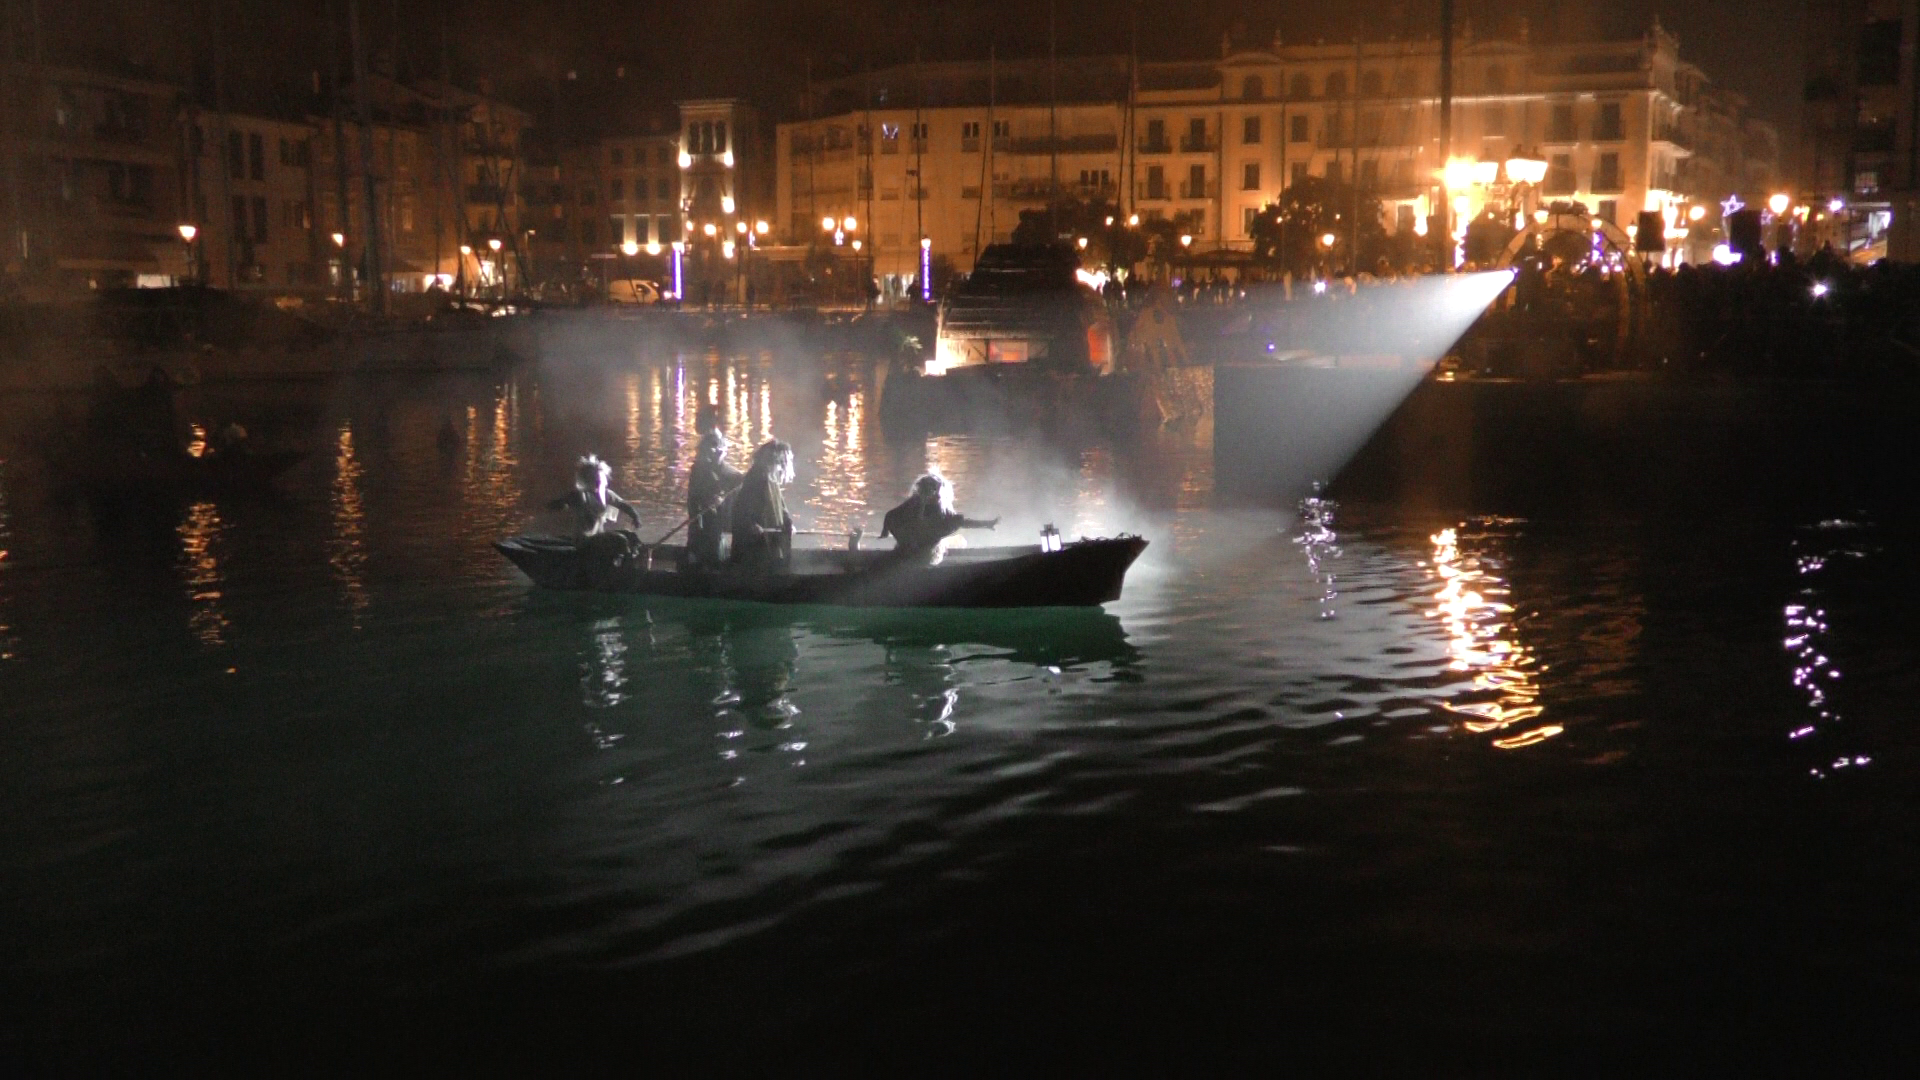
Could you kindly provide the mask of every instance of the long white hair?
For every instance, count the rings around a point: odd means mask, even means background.
[[[611,466],[592,453],[581,457],[576,466],[574,483],[577,489],[590,492],[603,490],[607,486],[611,471]]]
[[[755,467],[764,467],[770,479],[777,485],[784,486],[793,480],[795,470],[793,450],[789,444],[775,439],[770,439],[757,448],[754,454],[753,463]]]
[[[911,494],[923,500],[932,499],[942,514],[951,514],[954,510],[954,489],[950,482],[936,470],[931,470],[915,481]]]

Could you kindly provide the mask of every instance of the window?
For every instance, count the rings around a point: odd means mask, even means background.
[[[888,141],[894,141],[898,139],[900,132],[899,125],[891,123],[882,123],[881,128],[882,139]]]
[[[1552,106],[1548,139],[1554,142],[1570,142],[1575,141],[1574,111],[1572,104],[1556,104]]]
[[[262,180],[264,176],[264,138],[258,133],[250,133],[248,137],[249,177],[253,180]]]
[[[245,171],[243,135],[237,131],[228,131],[228,167],[230,179],[244,179]]]
[[[1489,104],[1484,107],[1482,121],[1482,134],[1486,137],[1500,137],[1506,135],[1505,124],[1507,110],[1504,104]]]
[[[1242,234],[1251,235],[1255,221],[1258,216],[1258,210],[1251,206],[1242,208]]]
[[[1384,86],[1383,79],[1380,73],[1376,71],[1364,72],[1361,78],[1361,92],[1364,96],[1375,97],[1384,96]]]
[[[928,124],[925,122],[918,122],[911,125],[911,130],[910,137],[918,141],[925,141],[928,137]]]
[[[1162,199],[1167,197],[1167,188],[1163,166],[1157,165],[1151,165],[1147,167],[1146,188],[1146,197],[1152,199]]]
[[[727,128],[725,122],[715,122],[714,127],[714,144],[712,152],[717,153],[724,153],[728,151]]]
[[[656,197],[660,200],[664,201],[670,199],[668,179],[661,178],[656,181]]]
[[[1886,86],[1897,85],[1899,78],[1901,39],[1901,23],[1899,19],[1867,21],[1860,29],[1858,59],[1858,84],[1862,86]]]
[[[1011,131],[1011,126],[1010,121],[997,120],[993,122],[993,137],[997,140],[1009,138]]]
[[[1572,194],[1576,185],[1571,154],[1553,154],[1550,160],[1550,167],[1544,183],[1545,191],[1549,194]]]
[[[1261,143],[1261,118],[1255,114],[1243,118],[1243,144],[1253,145]]]
[[[1245,162],[1243,168],[1242,191],[1258,191],[1261,186],[1261,166],[1259,162]]]
[[[265,243],[268,238],[268,203],[264,197],[256,196],[251,199],[253,231],[253,238],[256,243]]]
[[[1599,200],[1597,216],[1604,222],[1610,224],[1617,224],[1618,214],[1618,204],[1616,200]]]
[[[597,243],[597,234],[593,220],[586,220],[581,223],[581,240],[585,245],[592,246]]]
[[[1622,190],[1622,182],[1619,153],[1614,152],[1599,154],[1593,190],[1601,192],[1613,192]]]
[[[978,140],[980,137],[980,123],[976,121],[968,121],[961,124],[961,132],[963,140]]]
[[[624,165],[624,152],[622,148],[617,147],[610,149],[609,156],[609,160],[611,165],[616,167]]]
[[[624,191],[623,182],[620,178],[616,177],[609,182],[609,197],[611,201],[622,201],[624,198]]]
[[[1329,110],[1325,117],[1324,124],[1324,140],[1326,145],[1335,146],[1340,145],[1344,139],[1343,114],[1336,110]]]
[[[1619,102],[1607,102],[1600,105],[1596,124],[1595,139],[1600,140],[1618,140],[1623,138],[1622,108]]]
[[[669,165],[672,161],[672,150],[670,146],[666,145],[662,145],[657,150],[656,163],[660,165]]]
[[[1194,164],[1189,167],[1189,176],[1186,190],[1182,196],[1186,198],[1203,198],[1207,196],[1206,183],[1206,172],[1204,164]]]
[[[414,228],[414,204],[412,196],[403,196],[400,201],[399,211],[400,227],[403,232],[412,232]]]
[[[246,201],[245,196],[235,196],[231,197],[232,225],[232,233],[235,238],[245,240],[249,233]]]
[[[1296,185],[1308,178],[1309,174],[1309,168],[1308,163],[1296,161],[1291,164],[1290,185]]]
[[[1300,143],[1308,142],[1310,138],[1310,120],[1308,116],[1302,115],[1295,115],[1290,118],[1290,130],[1289,137],[1291,142]]]
[[[1306,99],[1312,97],[1311,80],[1306,74],[1296,74],[1290,79],[1289,97],[1296,100]]]
[[[1264,86],[1263,81],[1259,76],[1251,75],[1243,78],[1242,89],[1242,97],[1247,100],[1260,100],[1264,95]]]
[[[1150,151],[1154,149],[1164,149],[1167,145],[1167,137],[1164,119],[1153,118],[1148,120],[1146,142]]]
[[[1330,98],[1344,97],[1349,89],[1345,73],[1336,71],[1328,75],[1325,80],[1325,95]]]
[[[618,246],[627,240],[625,221],[620,215],[611,215],[609,219],[608,244]]]
[[[1401,234],[1408,234],[1412,232],[1414,227],[1414,206],[1404,203],[1396,205],[1395,218],[1395,232]]]

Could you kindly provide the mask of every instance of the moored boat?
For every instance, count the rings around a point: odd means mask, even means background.
[[[789,568],[773,571],[726,567],[716,570],[679,570],[682,547],[664,545],[651,549],[652,558],[613,559],[583,550],[574,540],[550,536],[522,535],[495,542],[498,550],[538,584],[550,588],[770,603],[881,607],[1012,608],[1035,607],[1093,607],[1120,598],[1125,574],[1148,544],[1138,536],[1080,540],[1047,551],[1035,546],[955,549],[937,566],[911,561],[887,551],[796,549]]]

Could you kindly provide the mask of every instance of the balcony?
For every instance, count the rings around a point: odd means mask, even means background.
[[[1058,194],[1055,186],[1050,180],[1035,180],[1029,179],[994,184],[994,198],[1015,201],[1046,201]]]
[[[1043,136],[1011,139],[1005,151],[1016,155],[1038,155],[1088,153],[1112,153],[1118,150],[1118,137],[1110,134],[1094,134],[1050,138]]]
[[[465,202],[472,204],[498,204],[509,201],[509,195],[504,187],[494,184],[470,184],[465,187]]]
[[[1164,184],[1143,183],[1138,186],[1137,199],[1149,201],[1164,201],[1171,198],[1169,188]]]
[[[1218,148],[1217,140],[1209,136],[1196,136],[1189,134],[1181,138],[1179,146],[1182,153],[1193,153],[1212,152]]]
[[[1211,181],[1203,182],[1196,185],[1190,181],[1180,185],[1179,197],[1186,200],[1209,199],[1219,197],[1219,186],[1217,181]]]
[[[1150,137],[1139,140],[1137,147],[1137,152],[1143,154],[1167,154],[1172,152],[1172,145],[1164,138],[1155,139]]]

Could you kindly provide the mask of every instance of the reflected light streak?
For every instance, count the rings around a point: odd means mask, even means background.
[[[5,493],[6,470],[4,460],[0,460],[0,583],[4,583],[11,533],[9,513]],[[17,658],[17,644],[7,623],[3,621],[5,617],[5,593],[0,589],[0,662]]]
[[[1431,616],[1440,620],[1449,637],[1450,670],[1473,673],[1471,690],[1488,698],[1464,704],[1443,703],[1448,710],[1464,716],[1462,727],[1477,734],[1497,732],[1539,717],[1544,713],[1534,676],[1535,656],[1512,634],[1512,608],[1504,599],[1510,593],[1505,582],[1484,568],[1479,557],[1462,553],[1456,529],[1447,527],[1429,538],[1434,548],[1432,571],[1440,584]],[[1492,741],[1500,749],[1516,749],[1536,744],[1563,732],[1561,726],[1547,725]]]
[[[351,422],[342,424],[336,443],[335,472],[330,494],[331,517],[334,535],[329,545],[329,564],[340,582],[356,628],[369,600],[365,582],[366,550],[366,527],[364,501],[360,483],[364,471],[355,454]]]
[[[188,600],[192,606],[189,616],[189,627],[203,644],[214,647],[224,646],[230,625],[220,603],[222,596],[222,577],[216,547],[225,527],[216,506],[209,501],[192,504],[177,530],[181,541]]]

